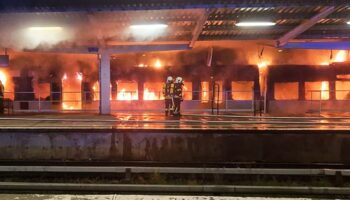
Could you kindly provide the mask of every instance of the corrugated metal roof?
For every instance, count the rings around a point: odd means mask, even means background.
[[[67,0],[59,1],[50,0],[44,1],[38,0],[39,4],[33,8],[34,4],[24,3],[20,0],[13,0],[7,5],[3,4],[8,0],[0,0],[0,10],[6,10],[0,16],[0,26],[5,27],[13,27],[17,24],[22,25],[33,21],[46,22],[54,22],[72,27],[77,31],[94,37],[99,30],[102,40],[128,40],[133,40],[130,36],[125,35],[124,31],[133,23],[148,23],[161,22],[169,25],[166,35],[156,40],[191,40],[193,32],[203,12],[203,8],[211,11],[199,36],[199,40],[250,39],[276,39],[291,30],[295,27],[318,13],[327,5],[336,5],[336,10],[307,31],[298,37],[311,39],[334,38],[350,38],[350,26],[345,23],[350,20],[350,7],[346,1],[315,1],[305,1],[247,0],[237,1],[231,0],[224,1],[206,0],[185,1],[181,0],[174,1],[168,0],[134,0],[124,1],[118,0],[114,1],[100,0],[99,4],[92,0],[85,0],[85,5],[73,0],[71,4]],[[246,20],[267,20],[276,22],[276,26],[265,28],[241,28],[234,26],[237,22]],[[101,10],[86,9],[94,5]],[[15,11],[29,11],[31,12],[11,13],[11,9]],[[188,9],[197,7],[202,9]],[[120,2],[119,8],[116,2]],[[87,30],[92,34],[86,34]],[[124,9],[129,11],[119,11]]]

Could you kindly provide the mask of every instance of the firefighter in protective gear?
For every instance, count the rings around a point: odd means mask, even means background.
[[[4,112],[4,86],[1,80],[0,81],[0,114],[3,114]]]
[[[173,79],[170,75],[169,78],[168,76],[166,82],[163,86],[163,93],[165,100],[165,116],[172,115],[173,111],[173,100],[172,98],[174,86]]]
[[[174,116],[180,116],[180,108],[181,102],[183,99],[183,94],[182,96],[183,90],[183,85],[184,87],[183,79],[181,77],[177,77],[174,84],[174,93],[173,97],[174,105]]]

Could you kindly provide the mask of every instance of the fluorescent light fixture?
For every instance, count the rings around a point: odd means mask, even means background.
[[[168,25],[166,24],[134,24],[136,25],[131,25],[130,28],[133,29],[163,29],[168,27]]]
[[[29,27],[28,30],[33,31],[62,31],[63,29],[62,27],[58,27],[52,26],[54,27]]]
[[[276,25],[276,23],[272,22],[240,22],[236,24],[236,26],[243,27],[261,27],[272,26]]]

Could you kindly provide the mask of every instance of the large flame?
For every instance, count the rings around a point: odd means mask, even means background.
[[[137,82],[117,82],[117,88],[118,90],[116,100],[127,100],[129,101],[134,100],[138,100],[138,88]],[[120,88],[122,89],[119,89]]]
[[[148,88],[145,88],[144,93],[144,97],[143,95],[144,100],[157,100],[159,99],[155,93],[155,92],[150,91]]]
[[[329,97],[329,85],[327,81],[322,81],[321,86],[321,99],[324,100],[328,99]]]
[[[347,59],[347,52],[344,50],[340,50],[336,55],[334,59],[334,62],[345,62]]]
[[[7,82],[7,75],[2,69],[0,72],[0,79],[3,85],[5,86]]]
[[[82,108],[82,95],[81,91],[82,79],[82,74],[77,72],[74,76],[69,76],[65,73],[62,78],[62,108],[65,110],[78,110]]]
[[[204,104],[205,103],[209,102],[209,82],[201,82],[201,100]]]
[[[160,60],[158,58],[155,62],[154,67],[158,69],[162,68],[163,65],[162,64]]]
[[[94,101],[98,101],[99,99],[99,82],[97,81],[93,84],[92,88],[93,92],[93,99]]]

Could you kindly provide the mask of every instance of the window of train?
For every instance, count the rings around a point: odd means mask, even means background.
[[[138,100],[138,86],[137,82],[133,81],[117,81],[117,95],[116,99],[119,100],[125,101],[129,100]]]
[[[316,82],[305,82],[305,99],[308,100],[320,100],[320,96],[322,100],[328,100],[329,98],[329,82],[327,81],[320,81]]]
[[[233,100],[252,100],[253,96],[252,91],[253,93],[254,82],[252,81],[233,81],[231,84],[232,90],[231,95]]]
[[[163,100],[164,98],[163,93],[162,95],[163,84],[165,83],[161,82],[145,82],[144,85],[144,91],[143,96],[144,100]]]
[[[35,98],[38,99],[40,98],[40,100],[46,100],[50,99],[50,83],[39,83],[37,84],[33,84],[34,94],[35,92]]]
[[[339,100],[350,100],[350,81],[336,81],[336,99]]]
[[[298,100],[298,82],[288,82],[286,83],[275,83],[274,86],[274,98],[277,100]]]
[[[209,83],[210,82],[204,81],[206,82],[201,82],[201,101],[202,103],[206,103],[209,102],[210,99],[212,99],[213,91],[212,85],[211,87]],[[223,86],[223,81],[215,81],[216,86],[215,87],[215,102],[217,102],[217,101],[222,104],[224,95]]]
[[[183,90],[183,99],[186,100],[192,100],[192,82],[186,82],[185,80]]]

